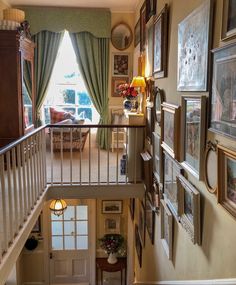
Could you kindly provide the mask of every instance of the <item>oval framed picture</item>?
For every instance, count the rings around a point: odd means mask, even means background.
[[[161,121],[161,104],[163,103],[164,99],[164,95],[162,91],[162,90],[157,87],[154,87],[153,91],[154,97],[154,117],[156,122],[160,125]]]

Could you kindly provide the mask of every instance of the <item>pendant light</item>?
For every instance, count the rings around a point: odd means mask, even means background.
[[[67,207],[67,206],[66,202],[62,199],[54,199],[51,203],[49,209],[50,207],[50,210],[55,214],[53,215],[59,216],[63,214]]]

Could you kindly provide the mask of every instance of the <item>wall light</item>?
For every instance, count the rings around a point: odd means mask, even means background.
[[[67,207],[67,206],[66,202],[62,199],[56,199],[52,201],[49,208],[50,208],[50,209],[55,215],[59,216],[63,214]]]

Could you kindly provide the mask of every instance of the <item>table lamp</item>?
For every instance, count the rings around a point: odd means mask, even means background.
[[[141,76],[135,76],[137,77],[133,77],[132,81],[130,86],[133,87],[137,88],[138,93],[139,97],[138,96],[139,100],[139,113],[142,113],[142,107],[143,95],[144,89],[146,86],[145,78]]]

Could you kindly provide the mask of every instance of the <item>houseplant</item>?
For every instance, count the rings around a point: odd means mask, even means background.
[[[98,239],[99,243],[101,248],[105,250],[105,251],[108,255],[108,263],[115,264],[117,261],[117,253],[123,248],[124,244],[124,237],[120,234],[105,234],[102,238]]]

